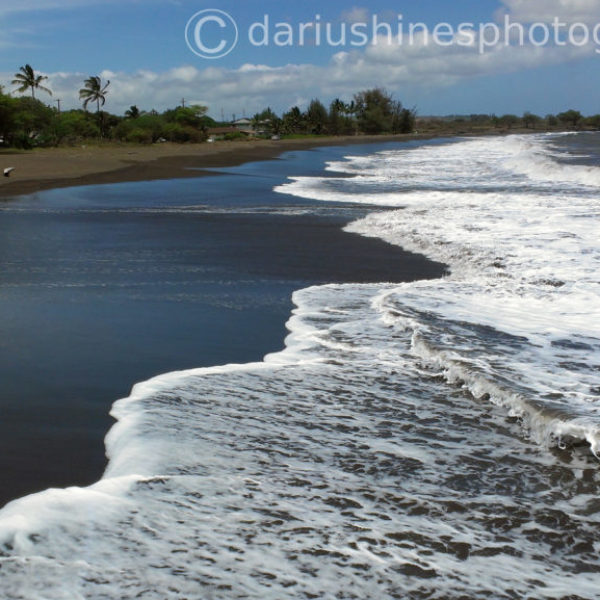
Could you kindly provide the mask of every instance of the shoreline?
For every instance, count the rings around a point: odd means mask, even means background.
[[[323,215],[294,210],[281,214],[280,197],[273,192],[273,178],[225,176],[206,178],[200,186],[171,182],[177,204],[208,206],[208,210],[176,212],[127,211],[143,202],[165,204],[161,195],[148,199],[146,190],[124,194],[117,207],[108,199],[103,211],[81,211],[67,199],[68,211],[56,205],[24,211],[0,211],[0,226],[5,244],[3,280],[11,285],[1,299],[1,309],[10,324],[0,362],[0,395],[3,400],[2,438],[6,450],[1,465],[4,487],[0,494],[0,505],[49,488],[83,487],[99,481],[106,469],[105,436],[114,424],[108,413],[115,400],[128,397],[134,385],[162,374],[218,365],[260,362],[266,355],[280,351],[288,334],[285,325],[290,317],[292,293],[303,288],[332,283],[400,282],[442,277],[446,266],[374,239],[347,233],[343,228],[354,216],[341,206]],[[245,153],[213,154],[211,161],[255,160],[291,149],[275,143],[260,153],[244,147]],[[329,153],[296,153],[283,158],[310,172]],[[224,212],[221,207],[230,190],[247,198],[238,212],[235,199]],[[263,211],[266,202],[278,207],[273,215]],[[210,171],[185,173],[185,177],[209,175]],[[266,162],[258,168],[266,174],[272,168]],[[333,158],[344,154],[344,149],[331,152]],[[365,209],[355,208],[360,218]],[[261,207],[257,212],[243,207]]]
[[[539,133],[539,130],[512,130],[510,131],[445,132],[410,134],[350,136],[329,136],[318,138],[218,142],[197,144],[155,144],[150,146],[130,145],[83,146],[79,147],[38,149],[31,151],[10,151],[0,152],[0,168],[15,167],[9,178],[0,178],[0,201],[51,189],[93,185],[203,177],[211,175],[211,169],[238,166],[244,163],[275,159],[285,152],[296,150],[309,150],[313,148],[343,146],[462,137],[532,133]]]
[[[12,152],[0,153],[1,169],[11,166],[16,168],[9,178],[0,179],[0,199],[7,199],[51,189],[64,188],[80,186],[202,177],[211,175],[210,169],[238,166],[244,163],[275,159],[287,151],[312,149],[317,147],[355,145],[430,138],[435,136],[401,135],[351,136],[280,140],[237,141],[194,144],[176,144],[170,143],[141,146],[116,145],[42,149],[26,152]]]

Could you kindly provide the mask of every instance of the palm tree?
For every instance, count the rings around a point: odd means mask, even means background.
[[[337,98],[332,102],[331,106],[332,110],[340,114],[345,114],[347,109],[346,105],[343,101],[338,98]]]
[[[52,95],[51,90],[40,84],[49,78],[46,76],[36,75],[32,67],[28,63],[24,66],[20,67],[20,72],[15,74],[15,78],[11,84],[19,86],[16,90],[21,93],[25,92],[29,87],[31,90],[32,97],[35,98],[35,89],[40,89]]]
[[[109,79],[103,88],[101,78],[98,76],[90,76],[84,83],[85,87],[79,90],[80,99],[84,100],[83,105],[86,110],[89,102],[97,102],[97,112],[100,113],[100,105],[104,106],[106,101],[107,89],[111,83]]]
[[[128,119],[137,119],[140,115],[141,114],[139,109],[136,105],[132,105],[125,113],[125,117]]]
[[[355,101],[356,100],[352,100],[351,102],[345,105],[345,113],[348,115],[352,116],[358,113],[359,107]]]

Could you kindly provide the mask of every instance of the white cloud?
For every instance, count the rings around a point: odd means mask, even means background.
[[[529,44],[524,47],[499,45],[480,55],[477,50],[456,44],[446,47],[425,43],[423,36],[416,36],[414,45],[399,46],[382,38],[376,44],[365,49],[337,52],[326,65],[296,64],[274,67],[262,64],[245,64],[233,70],[212,65],[202,69],[187,64],[161,72],[141,70],[132,73],[107,71],[100,73],[103,79],[111,79],[106,109],[121,115],[133,103],[146,110],[162,110],[177,105],[183,96],[188,102],[207,104],[213,115],[219,115],[222,108],[226,114],[257,111],[270,104],[278,112],[317,96],[326,101],[337,96],[349,99],[354,92],[373,86],[385,86],[391,91],[400,91],[397,96],[410,105],[412,96],[427,91],[433,92],[477,77],[490,76],[563,63],[594,55],[596,48],[592,43],[579,48],[574,45],[539,47]],[[89,73],[46,73],[55,99],[60,97],[65,108],[80,107],[78,92]],[[0,81],[8,85],[13,74],[0,75]]]
[[[502,0],[505,9],[499,15],[508,13],[514,21],[526,23],[541,22],[552,23],[556,17],[561,21],[569,23],[581,22],[590,24],[600,22],[600,0]]]
[[[341,17],[341,21],[352,24],[353,23],[368,23],[370,18],[370,12],[368,8],[358,7],[353,7],[352,9],[342,12]]]

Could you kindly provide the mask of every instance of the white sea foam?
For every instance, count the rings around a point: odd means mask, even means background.
[[[35,600],[141,598],[162,599],[402,598],[444,600],[463,598],[596,598],[599,569],[597,534],[600,518],[597,495],[600,478],[595,459],[587,452],[550,453],[539,441],[575,437],[597,444],[598,324],[597,199],[578,185],[537,183],[510,167],[515,139],[500,138],[393,151],[330,165],[330,170],[355,174],[357,178],[298,178],[279,190],[318,199],[406,207],[374,213],[347,229],[384,239],[449,263],[453,273],[443,280],[397,285],[329,285],[298,291],[285,350],[257,364],[235,365],[168,374],[139,385],[112,409],[119,422],[106,438],[110,464],[103,480],[91,488],[46,492],[13,503],[0,512],[0,571],[3,598]],[[520,421],[506,418],[507,410],[522,419],[537,440],[522,439]]]
[[[120,422],[106,441],[112,464],[103,481],[87,490],[49,491],[9,505],[0,515],[0,566],[4,597],[11,599],[205,598],[416,598],[503,597],[506,593],[550,599],[576,591],[580,597],[592,598],[597,586],[597,560],[593,544],[600,521],[596,509],[597,472],[586,456],[572,456],[570,465],[562,465],[535,445],[519,440],[517,425],[504,425],[502,412],[468,402],[460,390],[450,391],[437,379],[442,371],[417,362],[411,352],[411,328],[402,330],[396,317],[382,310],[395,292],[393,286],[326,286],[298,292],[286,350],[259,364],[202,369],[163,376],[136,387],[131,397],[114,406]],[[546,470],[557,480],[549,486]]]
[[[452,275],[443,281],[404,285],[389,295],[388,304],[400,320],[411,314],[415,354],[445,367],[449,381],[461,380],[476,395],[487,395],[524,418],[538,440],[548,442],[568,436],[588,440],[594,452],[600,451],[600,277],[600,242],[598,237],[600,168],[558,164],[550,158],[546,136],[515,136],[502,138],[472,140],[405,151],[390,151],[367,157],[349,157],[348,161],[329,164],[329,171],[355,174],[355,178],[299,178],[279,188],[281,192],[323,200],[403,207],[393,212],[376,212],[347,227],[348,231],[383,239],[451,265]],[[504,345],[490,333],[482,338],[482,326],[503,334],[522,338],[519,344]],[[398,190],[390,193],[388,184],[379,192],[385,181],[397,183]]]
[[[551,182],[562,184],[568,183],[577,187],[589,186],[595,188],[600,187],[600,169],[596,166],[588,166],[559,163],[554,159],[562,156],[554,152],[547,146],[548,138],[544,139],[539,137],[514,137],[509,139],[508,145],[512,142],[513,146],[512,150],[513,155],[505,164],[515,172],[522,174],[538,182],[544,183]],[[579,155],[579,158],[585,158],[585,155]]]

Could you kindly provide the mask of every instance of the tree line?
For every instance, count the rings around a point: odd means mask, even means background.
[[[111,83],[93,75],[87,78],[79,92],[82,109],[60,111],[60,104],[56,107],[47,106],[36,97],[36,93],[42,92],[51,96],[53,91],[43,85],[48,77],[37,74],[28,63],[16,73],[12,82],[18,92],[22,94],[30,92],[30,96],[13,97],[0,88],[0,138],[3,145],[27,149],[35,147],[56,146],[63,144],[75,144],[87,140],[110,140],[143,143],[152,143],[161,140],[179,142],[198,142],[207,139],[206,130],[216,123],[206,116],[206,106],[179,107],[160,114],[156,111],[142,112],[134,105],[122,116],[117,116],[103,110]],[[90,104],[96,108],[95,112],[87,111]]]
[[[167,141],[182,143],[206,141],[213,128],[226,127],[231,123],[219,123],[207,115],[208,107],[197,105],[176,107],[160,113],[154,110],[144,111],[133,105],[122,115],[114,115],[104,110],[111,83],[93,75],[87,78],[79,92],[82,108],[64,111],[44,104],[36,97],[36,93],[52,94],[51,90],[44,85],[48,78],[39,74],[27,63],[16,73],[12,82],[17,92],[28,95],[14,97],[0,88],[0,143],[5,146],[24,148],[78,144],[87,140],[104,140],[145,144]],[[515,128],[537,129],[576,128],[600,129],[600,115],[585,118],[579,111],[571,110],[555,115],[539,116],[527,111],[524,115],[479,115],[421,118],[417,120],[416,110],[407,108],[389,92],[381,87],[357,92],[349,103],[337,98],[327,106],[320,99],[313,99],[304,111],[297,106],[278,116],[270,107],[254,115],[251,121],[253,134],[259,136],[292,136],[380,134],[412,133],[417,126],[420,132],[446,134],[499,129],[509,130]],[[231,139],[245,137],[249,133],[232,130],[225,135]],[[90,104],[95,108],[94,112],[87,111]]]
[[[44,104],[37,96],[41,93],[52,95],[52,91],[44,85],[48,78],[35,72],[29,63],[16,73],[12,82],[18,92],[27,96],[14,97],[0,89],[0,137],[4,145],[22,148],[80,143],[80,141],[98,139],[148,144],[162,141],[185,142],[200,142],[207,139],[211,129],[230,125],[230,123],[219,123],[207,115],[208,107],[197,105],[176,107],[160,113],[156,111],[142,111],[136,106],[132,106],[120,117],[104,110],[111,82],[102,80],[100,76],[90,76],[79,91],[82,108],[64,111]],[[409,133],[414,131],[416,112],[406,108],[387,91],[377,88],[356,93],[349,103],[336,98],[327,108],[319,99],[313,99],[305,111],[296,106],[280,116],[268,107],[252,118],[253,129],[257,135],[269,136],[274,135],[300,136],[307,135],[341,135],[391,133]],[[90,104],[97,109],[92,114],[87,110]],[[241,133],[229,135],[234,138],[245,135]]]
[[[418,126],[420,131],[434,132],[440,130],[447,132],[473,131],[525,129],[530,130],[543,130],[547,131],[568,129],[600,130],[600,114],[586,117],[578,110],[569,110],[556,114],[549,114],[542,116],[527,111],[521,116],[513,114],[496,115],[491,114],[451,115],[444,117],[423,117],[419,119]]]
[[[270,133],[288,135],[343,135],[391,133],[393,134],[413,132],[416,120],[416,111],[404,107],[400,101],[394,99],[393,95],[380,87],[356,93],[351,102],[347,103],[338,98],[332,101],[328,108],[318,99],[312,99],[306,111],[302,111],[296,106],[280,116],[276,115],[269,107],[252,118],[253,128],[258,130],[266,124]]]

